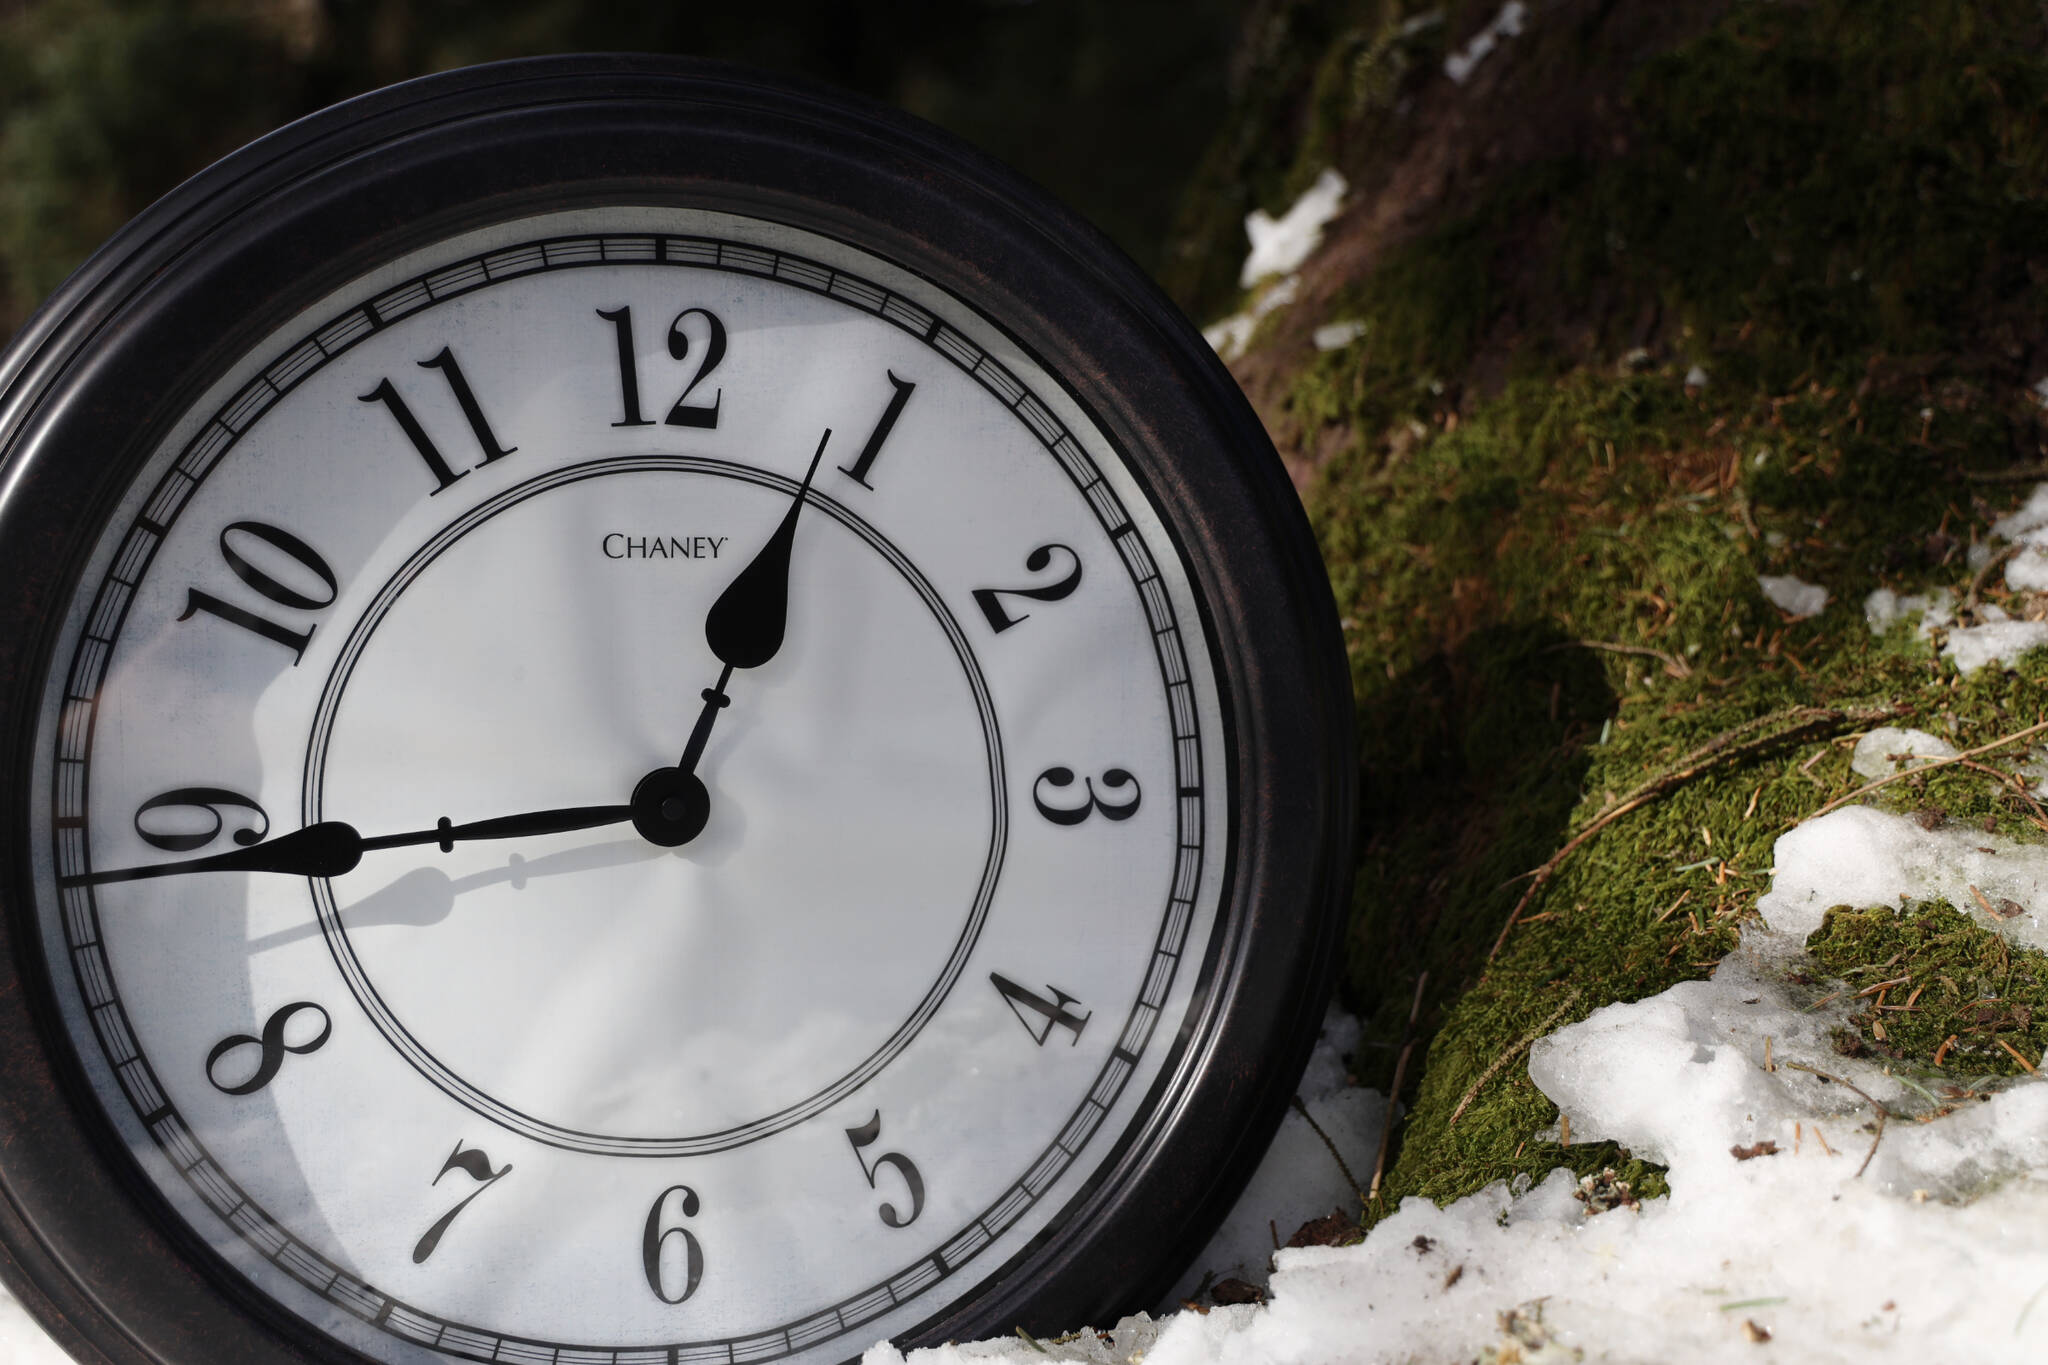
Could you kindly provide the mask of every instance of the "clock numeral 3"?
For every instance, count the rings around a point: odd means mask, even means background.
[[[305,1055],[320,1049],[332,1035],[331,1019],[323,1007],[311,1001],[298,1001],[281,1007],[267,1017],[260,1037],[247,1034],[231,1035],[215,1045],[206,1058],[205,1069],[209,1082],[225,1094],[239,1096],[253,1093],[266,1087],[277,1075],[287,1054]],[[230,1053],[251,1046],[260,1048],[260,1056],[256,1068],[245,1080],[232,1084],[223,1083],[217,1069]],[[295,1043],[287,1041],[286,1032],[294,1016],[309,1010],[319,1017],[319,1031],[310,1039]]]
[[[1062,552],[1073,561],[1071,570],[1053,582],[1042,586],[1007,589],[983,588],[973,590],[973,598],[995,633],[1000,633],[1029,618],[1028,612],[1012,616],[999,600],[1006,596],[1045,602],[1062,600],[1075,592],[1082,580],[1082,567],[1078,554],[1070,547],[1056,542],[1034,548],[1025,559],[1025,570],[1035,574],[1045,572],[1053,563],[1053,551]]]
[[[274,604],[297,611],[319,611],[331,605],[338,594],[338,579],[324,559],[301,539],[277,527],[255,521],[237,521],[222,529],[218,543],[225,562],[241,581]],[[202,610],[292,650],[295,667],[309,642],[313,627],[298,632],[197,589],[190,589],[186,607],[177,619],[183,622]],[[272,557],[254,545],[238,547],[238,538],[265,546],[295,564],[316,582],[294,586],[257,561]],[[282,562],[272,566],[289,573]]]
[[[679,1304],[691,1297],[699,1285],[703,1269],[702,1246],[692,1233],[680,1224],[680,1219],[695,1216],[701,1207],[698,1195],[689,1186],[677,1185],[667,1188],[653,1203],[644,1227],[642,1247],[643,1267],[650,1290],[665,1303]],[[680,1292],[669,1293],[678,1271],[684,1281]],[[668,1240],[673,1237],[681,1238],[680,1250],[672,1250]],[[667,1221],[671,1207],[679,1211],[674,1222]]]
[[[873,486],[868,482],[867,475],[916,387],[916,382],[899,378],[892,372],[885,372],[894,391],[882,415],[852,465],[839,467],[841,471],[872,491]]]
[[[667,347],[672,358],[681,363],[695,351],[700,357],[695,371],[664,420],[665,425],[710,429],[717,428],[723,389],[717,390],[708,405],[688,403],[691,393],[722,362],[728,339],[723,322],[706,308],[692,306],[677,315],[668,330]],[[623,419],[611,424],[617,427],[654,425],[641,414],[636,354],[630,305],[611,310],[596,309],[597,316],[614,325],[620,378]],[[703,319],[705,335],[701,349],[697,349],[685,324],[692,317]]]
[[[165,792],[147,800],[136,811],[133,822],[137,834],[153,847],[172,852],[191,852],[214,842],[226,826],[221,807],[239,808],[253,813],[257,824],[235,829],[230,837],[235,844],[246,847],[259,842],[267,833],[269,826],[267,815],[256,802],[235,792],[214,787],[185,787]],[[146,827],[143,817],[153,811],[203,810],[213,822],[209,828],[197,832],[175,828],[153,829]],[[172,825],[183,823],[174,819]]]
[[[431,1256],[454,1219],[473,1201],[494,1183],[513,1169],[509,1163],[495,1171],[491,1169],[489,1156],[482,1149],[467,1148],[459,1141],[430,1185],[438,1186],[441,1178],[458,1169],[479,1183],[478,1187],[436,1221],[418,1241],[412,1253],[414,1264],[422,1264]]]
[[[469,471],[453,471],[389,378],[386,377],[370,393],[358,396],[362,402],[384,404],[437,480],[433,494],[440,493]],[[484,456],[479,464],[487,464],[515,452],[519,448],[502,446],[492,430],[473,391],[449,347],[445,347],[431,359],[418,362],[420,368],[440,369]]]
[[[1096,812],[1113,823],[1128,820],[1140,807],[1143,792],[1133,774],[1119,767],[1106,768],[1100,775],[1103,792],[1097,792],[1094,778],[1081,778],[1085,799],[1075,806],[1062,799],[1070,797],[1076,778],[1074,771],[1063,765],[1046,769],[1035,781],[1032,790],[1033,803],[1042,816],[1056,825],[1071,826],[1081,824]],[[1127,790],[1129,799],[1105,800],[1104,792],[1121,797]]]
[[[1077,1044],[1081,1032],[1093,1011],[1077,1015],[1067,1007],[1077,1002],[1076,997],[1048,984],[1055,998],[1049,1001],[998,973],[991,972],[990,979],[1037,1045],[1042,1048],[1055,1025],[1071,1032],[1070,1046]],[[1026,1010],[1039,1017],[1035,1020],[1026,1017]]]
[[[886,1165],[895,1167],[906,1183],[910,1197],[910,1212],[901,1216],[893,1204],[883,1203],[878,1211],[881,1222],[892,1228],[906,1227],[918,1218],[924,1203],[924,1185],[921,1175],[912,1161],[900,1153],[888,1152],[869,1160],[862,1150],[878,1140],[881,1126],[878,1109],[866,1124],[846,1129],[846,1133],[871,1188],[877,1188],[877,1171]]]

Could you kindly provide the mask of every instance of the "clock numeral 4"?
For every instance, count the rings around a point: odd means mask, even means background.
[[[924,1205],[924,1185],[921,1175],[912,1161],[900,1153],[886,1152],[869,1161],[863,1150],[878,1140],[882,1128],[878,1109],[867,1123],[844,1130],[871,1188],[877,1188],[877,1173],[882,1166],[893,1166],[905,1181],[910,1198],[910,1212],[906,1215],[899,1214],[893,1203],[883,1203],[878,1211],[881,1222],[892,1228],[906,1227],[917,1219]]]
[[[1044,818],[1058,826],[1077,826],[1097,813],[1113,823],[1129,819],[1141,806],[1142,792],[1135,776],[1120,767],[1107,768],[1099,776],[1104,792],[1097,791],[1094,778],[1081,778],[1084,799],[1077,805],[1071,801],[1076,774],[1066,766],[1053,766],[1039,775],[1032,787],[1033,804]],[[1105,792],[1115,799],[1105,799]]]
[[[1061,552],[1072,561],[1072,569],[1052,582],[1040,586],[1007,589],[983,588],[973,590],[972,596],[994,632],[999,634],[1030,617],[1028,612],[1012,616],[1000,600],[1005,596],[1044,602],[1059,601],[1073,594],[1082,582],[1082,567],[1078,554],[1070,547],[1056,542],[1034,548],[1025,559],[1026,571],[1036,574],[1044,573],[1052,564],[1054,552]]]
[[[304,1055],[318,1050],[328,1041],[332,1031],[331,1019],[323,1007],[311,1001],[297,1001],[281,1007],[270,1014],[263,1025],[261,1035],[234,1034],[220,1041],[208,1053],[204,1068],[209,1082],[224,1094],[239,1096],[254,1093],[266,1087],[277,1075],[287,1054]],[[254,1071],[238,1082],[228,1083],[221,1078],[220,1065],[233,1053],[251,1046],[259,1048],[259,1059]],[[309,1011],[319,1018],[318,1032],[309,1038],[298,1042],[288,1041],[287,1031],[294,1017]]]
[[[433,494],[438,494],[469,472],[453,470],[389,378],[384,379],[369,393],[358,396],[363,403],[383,403],[438,482]],[[418,363],[421,368],[440,370],[483,454],[480,464],[487,464],[517,451],[518,447],[505,447],[498,441],[471,387],[450,348],[445,347],[432,358]]]
[[[702,1248],[694,1234],[681,1225],[681,1219],[695,1216],[701,1207],[697,1192],[682,1184],[664,1189],[651,1206],[643,1231],[642,1251],[643,1267],[648,1285],[657,1298],[668,1304],[681,1304],[696,1291],[703,1273]],[[670,1293],[678,1278],[682,1280],[681,1289]],[[670,1238],[680,1238],[680,1244],[670,1244]]]
[[[885,372],[894,391],[884,411],[852,465],[840,467],[840,471],[872,491],[873,487],[867,477],[884,443],[892,431],[916,386],[915,382],[901,379],[892,372]]]
[[[218,544],[226,564],[242,582],[275,605],[296,611],[315,612],[332,605],[338,594],[338,579],[324,559],[301,539],[277,527],[254,521],[240,521],[229,524],[220,534]],[[180,622],[202,611],[291,649],[295,667],[310,641],[313,626],[298,632],[198,589],[191,589]]]
[[[478,1187],[438,1219],[417,1242],[411,1254],[414,1264],[424,1263],[433,1253],[455,1218],[489,1187],[513,1169],[510,1163],[494,1171],[491,1167],[488,1155],[480,1149],[467,1148],[459,1141],[430,1185],[437,1186],[442,1178],[454,1171],[460,1171],[478,1182]]]
[[[1076,997],[1048,984],[1055,998],[1049,1001],[998,973],[991,972],[990,980],[1038,1046],[1043,1047],[1053,1028],[1060,1027],[1071,1032],[1070,1046],[1076,1045],[1084,1025],[1092,1016],[1093,1010],[1077,1015],[1067,1007],[1077,1002]],[[1037,1019],[1027,1018],[1027,1011]]]
[[[713,429],[717,428],[723,389],[715,391],[709,403],[690,404],[691,393],[720,365],[726,351],[727,335],[723,322],[706,308],[694,307],[681,311],[671,323],[666,343],[670,354],[678,363],[698,355],[696,369],[664,419],[666,425],[692,428]],[[611,310],[596,309],[597,317],[611,323],[615,330],[623,419],[610,425],[624,428],[655,424],[641,414],[637,358],[630,305]],[[703,331],[702,344],[692,340],[691,332]],[[702,320],[702,328],[685,326],[693,318]]]

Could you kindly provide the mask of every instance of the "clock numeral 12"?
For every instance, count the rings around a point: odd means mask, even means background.
[[[840,471],[872,491],[873,485],[869,483],[867,477],[884,443],[892,431],[916,386],[915,382],[901,379],[892,372],[885,372],[894,391],[882,415],[851,466],[840,466]]]
[[[642,1256],[646,1280],[656,1297],[667,1304],[679,1304],[690,1298],[699,1285],[703,1271],[702,1248],[694,1234],[680,1224],[680,1219],[695,1216],[701,1207],[696,1191],[685,1185],[674,1185],[663,1191],[651,1206],[643,1231]],[[672,1236],[681,1238],[680,1256],[683,1285],[679,1292],[671,1294],[669,1290],[675,1278],[672,1273],[674,1257],[666,1256]],[[667,1216],[672,1207],[679,1210],[676,1222],[669,1222]]]
[[[716,390],[709,405],[688,403],[691,393],[723,361],[728,337],[723,322],[706,308],[691,307],[678,314],[669,327],[667,345],[671,357],[680,363],[692,355],[693,343],[684,322],[694,317],[703,319],[707,329],[697,368],[664,419],[666,425],[714,430],[718,424],[723,389]],[[611,310],[596,309],[597,316],[614,325],[620,378],[623,419],[610,425],[624,428],[655,424],[641,414],[637,362],[630,305]]]
[[[338,594],[338,579],[329,565],[301,539],[277,527],[255,521],[237,521],[221,530],[218,545],[228,566],[241,581],[274,604],[297,611],[319,611],[331,605]],[[197,589],[191,589],[180,622],[204,611],[292,650],[295,667],[311,639],[313,627],[298,632]],[[317,591],[307,584],[296,587],[280,579],[237,547],[237,536],[269,546],[318,581]]]
[[[489,1187],[513,1169],[510,1163],[494,1171],[486,1153],[480,1149],[467,1148],[459,1141],[430,1185],[435,1186],[452,1171],[459,1170],[479,1183],[478,1187],[435,1222],[417,1242],[411,1254],[414,1264],[424,1263],[433,1253],[455,1218]]]
[[[1054,1026],[1066,1028],[1071,1034],[1070,1046],[1075,1045],[1085,1024],[1092,1016],[1092,1010],[1077,1016],[1067,1007],[1077,1002],[1076,997],[1048,984],[1055,998],[1049,1001],[998,973],[991,972],[990,980],[1038,1046],[1043,1047]],[[1026,1010],[1039,1017],[1036,1022],[1026,1016]]]
[[[877,1188],[877,1171],[886,1165],[895,1167],[906,1183],[910,1197],[910,1212],[900,1216],[894,1204],[882,1203],[878,1212],[882,1223],[893,1228],[906,1227],[917,1219],[925,1202],[924,1184],[920,1173],[910,1159],[897,1152],[883,1153],[870,1161],[862,1150],[878,1140],[882,1128],[878,1109],[867,1123],[845,1130],[871,1188]]]
[[[369,393],[358,396],[362,402],[384,404],[437,480],[436,495],[469,472],[452,469],[389,378],[384,379]],[[421,368],[440,370],[484,455],[480,464],[488,464],[519,449],[501,445],[490,426],[475,395],[450,348],[445,347],[432,358],[418,363]]]

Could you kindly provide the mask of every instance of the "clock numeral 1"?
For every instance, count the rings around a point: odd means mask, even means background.
[[[1049,1001],[998,973],[991,972],[990,979],[1037,1045],[1043,1047],[1054,1026],[1066,1028],[1072,1035],[1070,1046],[1077,1044],[1083,1027],[1092,1016],[1092,1010],[1077,1016],[1067,1007],[1077,1002],[1076,997],[1048,984],[1055,998]],[[1039,1017],[1035,1020],[1026,1017],[1026,1010]]]
[[[1128,791],[1128,800],[1107,800],[1095,789],[1095,778],[1081,778],[1085,797],[1077,806],[1059,799],[1071,794],[1076,774],[1066,766],[1053,766],[1039,775],[1032,787],[1033,804],[1044,818],[1056,825],[1071,826],[1083,823],[1098,811],[1107,821],[1120,822],[1129,819],[1139,808],[1143,793],[1134,775],[1119,767],[1108,768],[1099,775],[1105,792],[1121,795]]]
[[[469,472],[453,470],[389,378],[384,378],[370,393],[358,396],[363,403],[383,403],[437,480],[436,495]],[[445,347],[429,360],[418,362],[419,367],[441,371],[483,454],[480,464],[487,464],[517,451],[518,447],[505,447],[498,441],[471,387],[449,347]]]
[[[253,521],[237,521],[222,529],[218,545],[228,566],[242,582],[275,604],[297,611],[318,611],[332,604],[338,594],[338,579],[324,560],[303,541],[280,528]],[[295,667],[311,639],[312,627],[299,632],[197,589],[191,589],[180,622],[204,611],[292,650]],[[236,545],[237,535],[262,543],[283,554],[319,582],[324,596],[290,585],[254,561]]]
[[[224,1094],[239,1096],[253,1093],[266,1087],[277,1075],[287,1054],[304,1055],[319,1050],[328,1040],[332,1031],[331,1019],[323,1007],[311,1001],[297,1001],[281,1007],[270,1014],[263,1025],[261,1035],[234,1034],[220,1041],[208,1053],[204,1068],[209,1082]],[[258,1047],[260,1054],[256,1068],[245,1080],[230,1084],[223,1081],[218,1073],[219,1064],[233,1052],[251,1046]],[[319,1017],[319,1031],[309,1039],[295,1043],[287,1041],[286,1032],[293,1018],[308,1010]]]
[[[644,1227],[642,1247],[643,1267],[648,1285],[658,1299],[669,1304],[679,1304],[688,1299],[698,1287],[703,1271],[702,1247],[692,1232],[680,1224],[680,1219],[695,1216],[701,1207],[698,1195],[689,1186],[675,1185],[663,1191],[651,1207]],[[681,1238],[680,1249],[672,1252],[669,1243],[671,1237]],[[679,1274],[684,1282],[679,1292],[669,1292]],[[678,1210],[675,1222],[667,1220],[671,1208]]]
[[[893,1228],[904,1227],[915,1221],[921,1212],[925,1200],[924,1185],[920,1173],[910,1159],[897,1152],[883,1153],[870,1161],[862,1150],[878,1140],[881,1126],[878,1109],[867,1123],[845,1130],[871,1188],[877,1188],[877,1171],[886,1165],[895,1167],[906,1183],[910,1198],[910,1212],[900,1216],[894,1204],[882,1203],[878,1212],[882,1223]]]
[[[666,344],[672,358],[680,363],[692,356],[694,345],[685,321],[694,317],[703,319],[705,336],[696,370],[666,416],[663,424],[682,427],[713,429],[717,427],[723,390],[716,391],[709,404],[689,404],[690,393],[722,362],[728,339],[724,323],[706,308],[694,307],[681,311],[671,323]],[[596,309],[597,316],[614,326],[620,379],[622,420],[610,424],[616,428],[653,425],[641,412],[637,363],[630,305],[611,310]]]
[[[479,1183],[478,1187],[435,1222],[417,1242],[411,1254],[414,1264],[424,1263],[433,1253],[455,1218],[474,1200],[493,1184],[513,1169],[510,1163],[494,1171],[486,1153],[480,1149],[467,1148],[459,1141],[430,1185],[438,1186],[441,1178],[458,1169]]]
[[[873,491],[867,477],[884,443],[892,431],[916,386],[915,382],[899,378],[892,372],[885,372],[894,391],[882,415],[852,465],[840,467],[840,471]]]
[[[1051,565],[1054,551],[1062,552],[1072,560],[1072,569],[1054,582],[1042,586],[1008,589],[982,588],[973,590],[972,596],[994,632],[998,634],[1029,618],[1029,612],[1012,616],[999,600],[1006,596],[1045,602],[1060,601],[1076,591],[1082,581],[1082,567],[1078,554],[1070,547],[1056,542],[1034,548],[1025,558],[1025,569],[1032,573],[1044,573]]]

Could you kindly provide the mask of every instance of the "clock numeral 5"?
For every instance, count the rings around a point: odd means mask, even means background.
[[[1056,542],[1033,548],[1024,561],[1026,570],[1034,574],[1043,573],[1052,565],[1054,551],[1062,552],[1073,561],[1071,570],[1053,582],[1042,586],[1009,589],[983,588],[973,590],[972,596],[994,632],[998,634],[1029,618],[1028,612],[1012,616],[999,599],[1008,596],[1044,602],[1060,601],[1076,591],[1082,580],[1082,567],[1078,554],[1070,547]]]
[[[424,1263],[433,1253],[454,1219],[473,1201],[494,1183],[513,1169],[510,1163],[494,1171],[486,1153],[480,1149],[467,1148],[459,1141],[430,1185],[437,1186],[442,1178],[457,1169],[479,1182],[478,1187],[436,1221],[418,1241],[412,1253],[414,1264]]]
[[[362,402],[384,404],[438,482],[433,494],[443,491],[468,472],[452,469],[389,378],[384,379],[369,393],[358,396]],[[449,347],[445,347],[432,358],[418,363],[421,368],[440,370],[484,455],[479,464],[487,464],[515,452],[519,448],[500,445],[473,391]]]
[[[217,1043],[208,1054],[204,1068],[209,1082],[224,1094],[239,1096],[253,1093],[266,1087],[277,1075],[287,1054],[304,1055],[318,1050],[328,1041],[332,1031],[331,1019],[323,1007],[311,1001],[298,1001],[281,1007],[270,1014],[264,1023],[260,1037],[247,1034],[234,1034]],[[220,1064],[233,1052],[251,1046],[258,1047],[260,1054],[256,1068],[246,1079],[232,1084],[224,1083],[217,1071]],[[319,1017],[319,1030],[312,1038],[296,1043],[287,1041],[286,1032],[293,1018],[308,1010]]]
[[[229,568],[242,582],[273,603],[292,610],[314,612],[332,605],[338,594],[338,579],[324,559],[301,539],[277,527],[254,521],[240,521],[229,524],[219,533],[219,548]],[[313,627],[298,632],[197,589],[190,589],[186,607],[177,619],[183,622],[202,610],[292,650],[295,667],[309,642]],[[315,580],[307,583],[294,572],[297,587],[257,561],[273,557],[257,546],[266,546]],[[281,572],[290,572],[282,561],[271,565]]]
[[[910,1159],[897,1152],[886,1152],[870,1161],[862,1150],[878,1140],[882,1126],[878,1109],[867,1123],[845,1130],[871,1188],[877,1188],[877,1172],[885,1165],[895,1167],[906,1183],[910,1197],[910,1212],[901,1216],[893,1204],[883,1203],[878,1211],[881,1222],[892,1228],[906,1227],[917,1219],[924,1205],[924,1183],[918,1170]]]
[[[688,403],[691,393],[721,362],[726,350],[726,328],[720,319],[706,308],[692,306],[677,315],[668,330],[667,345],[671,357],[680,363],[690,357],[695,346],[686,323],[691,318],[703,319],[705,334],[695,371],[664,419],[665,425],[710,429],[717,428],[723,389],[716,391],[708,405]],[[614,325],[620,378],[623,418],[611,426],[622,427],[654,425],[641,415],[636,353],[630,305],[611,310],[596,309],[597,316]]]
[[[1054,802],[1071,793],[1076,777],[1075,771],[1063,766],[1053,766],[1039,775],[1032,787],[1033,803],[1040,814],[1055,825],[1070,826],[1081,824],[1098,811],[1108,821],[1119,822],[1129,819],[1139,808],[1143,793],[1134,775],[1119,767],[1108,768],[1099,775],[1104,791],[1120,796],[1128,790],[1128,800],[1107,800],[1095,789],[1095,778],[1081,778],[1086,798],[1078,805]]]
[[[650,1209],[643,1232],[642,1252],[644,1272],[650,1288],[659,1300],[669,1304],[680,1304],[692,1296],[699,1284],[703,1271],[702,1248],[694,1234],[680,1224],[680,1219],[695,1216],[701,1207],[698,1195],[689,1186],[675,1185],[662,1192]],[[684,1283],[679,1292],[669,1293],[679,1271]],[[669,1238],[681,1238],[680,1249],[671,1250]],[[671,1208],[678,1211],[674,1222],[668,1220]]]

